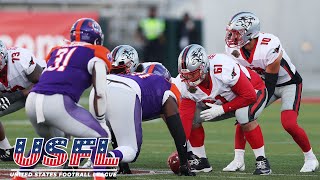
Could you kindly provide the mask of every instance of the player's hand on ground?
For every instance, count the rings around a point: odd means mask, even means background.
[[[196,176],[196,175],[193,171],[192,173],[190,167],[186,164],[187,165],[182,165],[180,166],[180,170],[179,175],[182,176]]]
[[[210,107],[210,108],[200,112],[200,117],[206,121],[208,121],[224,114],[225,113],[222,106],[221,105],[217,105],[212,103],[206,103],[206,105]]]
[[[119,163],[119,169],[117,173],[120,174],[132,174],[131,169],[130,171],[129,164],[127,163]]]
[[[3,111],[9,108],[10,104],[11,104],[8,98],[4,96],[1,96],[0,99],[0,111]]]

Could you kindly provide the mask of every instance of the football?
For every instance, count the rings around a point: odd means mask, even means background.
[[[171,170],[176,174],[180,173],[179,172],[179,168],[180,164],[179,157],[177,151],[173,152],[168,158],[167,163]]]

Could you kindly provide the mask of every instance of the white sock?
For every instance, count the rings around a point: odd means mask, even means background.
[[[11,149],[12,147],[9,142],[6,136],[1,142],[0,140],[0,148],[3,149]]]
[[[256,158],[260,156],[266,157],[265,156],[265,150],[263,145],[262,147],[261,147],[257,149],[253,149],[253,151],[255,155]]]
[[[192,147],[192,149],[193,153],[199,157],[200,158],[207,158],[204,145],[203,146],[197,147]]]
[[[303,152],[305,159],[305,160],[309,160],[316,159],[316,157],[313,152],[312,149],[312,148],[307,152]]]
[[[244,162],[244,158],[245,150],[241,149],[235,149],[234,152],[235,150],[235,154],[234,159],[241,162]]]

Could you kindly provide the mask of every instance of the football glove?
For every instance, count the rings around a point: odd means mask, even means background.
[[[1,97],[0,98],[0,111],[4,111],[4,110],[8,109],[11,104],[9,99],[7,97],[3,96]]]
[[[182,165],[178,168],[180,169],[179,176],[196,176],[196,175],[193,171],[192,173],[190,167],[186,164],[184,165]]]
[[[119,163],[119,169],[117,173],[118,174],[132,174],[131,169],[130,171],[129,164],[127,163]]]
[[[200,118],[205,119],[203,120],[208,121],[224,114],[225,113],[222,106],[221,105],[217,105],[212,103],[207,103],[205,104],[211,108],[208,109],[200,112]]]
[[[22,91],[14,91],[16,92],[5,93],[0,96],[0,111],[3,111],[9,108],[9,106],[17,101],[18,101],[25,98],[24,93],[23,95]]]

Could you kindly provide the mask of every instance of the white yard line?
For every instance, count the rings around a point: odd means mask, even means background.
[[[17,120],[7,120],[3,122],[3,124],[12,125],[30,125],[31,127],[31,125],[30,121],[26,119],[20,119],[22,120],[15,119]]]

